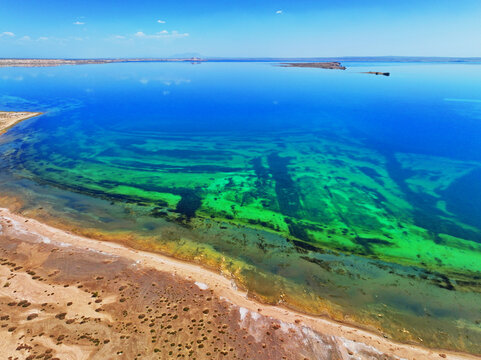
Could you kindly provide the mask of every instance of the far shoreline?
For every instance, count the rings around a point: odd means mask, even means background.
[[[0,68],[5,67],[52,67],[66,65],[79,65],[100,64],[123,63],[178,63],[229,62],[247,62],[296,63],[300,64],[313,63],[319,64],[320,63],[372,62],[389,63],[438,63],[461,64],[481,64],[481,58],[471,57],[427,57],[405,56],[351,56],[329,57],[252,57],[248,58],[234,57],[199,57],[173,57],[157,58],[153,57],[133,58],[26,58],[0,58]]]

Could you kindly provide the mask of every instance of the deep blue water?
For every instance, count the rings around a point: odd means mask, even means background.
[[[47,68],[5,68],[0,70],[0,102],[3,108],[15,109],[50,110],[57,107],[62,108],[62,117],[50,113],[34,126],[42,127],[57,126],[59,121],[71,121],[71,116],[64,116],[69,107],[74,108],[75,116],[85,124],[115,129],[197,132],[263,132],[298,129],[305,130],[334,124],[355,129],[360,136],[367,136],[397,151],[422,153],[475,160],[481,160],[481,66],[473,64],[426,64],[346,63],[348,71],[329,71],[320,69],[282,68],[270,63],[203,63],[199,65],[183,64],[141,63]],[[367,75],[360,71],[391,71],[391,77]]]
[[[102,131],[143,132],[153,134],[227,134],[237,136],[265,135],[283,139],[282,132],[308,133],[322,131],[351,138],[362,139],[365,145],[389,158],[398,153],[415,153],[468,161],[481,161],[481,64],[423,63],[345,63],[347,71],[279,67],[274,63],[217,63],[194,64],[182,63],[136,63],[46,68],[0,68],[0,103],[4,109],[46,111],[40,121],[30,120],[13,131],[20,131],[24,126],[49,136],[44,138],[42,149],[49,152],[71,152],[69,156],[80,160],[84,152],[78,152],[75,142],[65,144],[65,133],[80,131],[87,136],[101,136]],[[481,215],[479,173],[475,173],[460,186],[444,193],[450,208],[469,225],[481,227]],[[423,213],[433,212],[434,202],[411,195],[410,201],[415,202]],[[422,225],[432,231],[461,236],[460,232],[441,229],[430,220],[424,219]],[[410,176],[401,169],[392,168],[391,172],[399,186]],[[363,74],[366,71],[391,72],[391,77]],[[474,238],[463,233],[462,237]]]

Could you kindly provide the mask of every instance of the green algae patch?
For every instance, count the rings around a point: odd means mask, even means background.
[[[366,146],[361,142],[350,139],[325,137],[320,133],[304,134],[284,133],[282,142],[268,141],[262,137],[250,139],[225,135],[145,137],[135,133],[121,135],[105,133],[101,141],[83,139],[84,134],[76,131],[77,142],[83,144],[81,155],[68,151],[53,152],[40,162],[25,162],[23,176],[43,183],[117,202],[133,203],[147,208],[152,216],[187,224],[197,217],[244,227],[267,231],[316,249],[330,250],[419,267],[451,274],[458,273],[475,274],[481,272],[481,232],[475,221],[478,209],[467,194],[476,192],[481,176],[476,163],[413,154],[391,153]],[[37,151],[34,140],[28,147],[23,147],[17,156],[24,157]],[[453,205],[455,197],[462,198],[457,205]]]
[[[163,206],[170,207],[176,207],[182,197],[178,195],[170,193],[164,193],[152,191],[148,191],[140,189],[135,187],[129,186],[124,186],[120,185],[122,186],[117,186],[111,190],[112,193],[127,197],[135,197],[145,199],[149,199],[149,202],[153,202]]]
[[[478,163],[409,153],[396,153],[370,146],[362,141],[313,131],[309,133],[283,133],[278,135],[242,137],[226,134],[149,136],[143,133],[102,133],[93,138],[82,131],[74,131],[72,141],[81,145],[81,152],[62,146],[62,139],[39,159],[42,148],[40,134],[34,133],[22,146],[10,148],[5,168],[12,169],[19,181],[12,183],[4,172],[3,190],[31,199],[20,207],[26,214],[50,221],[56,217],[65,219],[64,227],[84,234],[164,253],[219,269],[260,300],[274,304],[281,304],[306,312],[381,329],[395,339],[419,342],[481,352],[475,340],[480,334],[477,315],[481,310],[476,299],[481,292],[481,230],[476,221],[477,208],[468,195],[477,191]],[[467,339],[459,346],[457,340],[463,337]],[[42,204],[43,210],[37,210],[34,204]],[[463,201],[454,204],[458,196]]]

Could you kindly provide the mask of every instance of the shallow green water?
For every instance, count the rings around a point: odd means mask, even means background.
[[[222,269],[253,294],[263,300],[376,328],[392,338],[481,353],[481,108],[475,100],[481,98],[479,66],[444,64],[352,64],[348,72],[281,68],[266,64],[216,64],[193,66],[182,64],[136,64],[47,69],[2,69],[3,107],[14,110],[46,110],[46,115],[23,123],[0,138],[0,180],[2,203],[48,222],[107,239],[121,240]],[[390,79],[359,73],[364,70],[391,71]]]

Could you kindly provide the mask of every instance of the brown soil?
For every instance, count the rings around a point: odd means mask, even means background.
[[[433,351],[413,346],[397,344],[367,332],[323,319],[306,316],[279,307],[263,305],[247,298],[245,294],[237,290],[228,279],[202,268],[158,255],[133,250],[117,244],[101,242],[76,236],[0,209],[0,353],[3,359],[262,359],[439,359],[475,359],[468,355]]]

